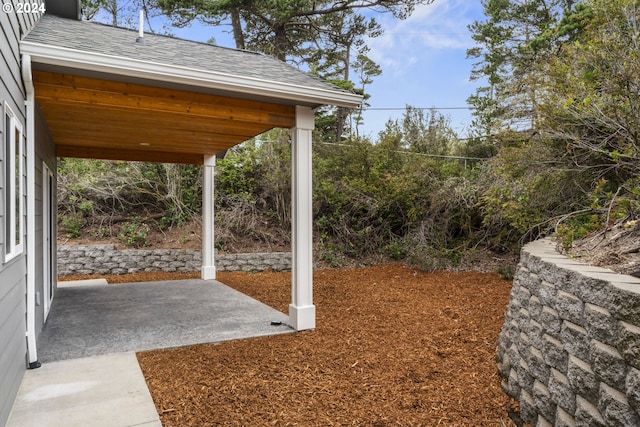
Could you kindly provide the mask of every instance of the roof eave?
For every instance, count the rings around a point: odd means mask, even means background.
[[[26,41],[21,41],[21,53],[31,56],[32,62],[49,65],[106,73],[218,90],[230,91],[242,94],[281,99],[314,106],[331,105],[350,108],[358,108],[362,101],[362,96],[351,93],[290,84],[266,80],[176,66],[77,50]]]

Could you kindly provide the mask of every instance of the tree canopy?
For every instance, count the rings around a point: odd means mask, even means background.
[[[476,46],[467,52],[475,62],[471,78],[487,83],[468,99],[476,117],[469,138],[461,138],[453,131],[448,118],[435,111],[408,106],[402,120],[390,121],[375,140],[345,130],[349,117],[356,125],[362,118],[355,112],[328,109],[317,111],[314,143],[314,225],[318,247],[331,263],[345,256],[384,254],[428,268],[440,267],[439,258],[453,264],[479,247],[508,251],[529,240],[556,232],[567,248],[573,239],[608,228],[615,221],[633,224],[640,216],[640,6],[636,0],[482,0],[486,18],[469,26]],[[269,0],[261,3],[253,0],[131,0],[169,14],[178,26],[196,20],[232,26],[240,47],[269,52],[362,95],[381,69],[368,57],[365,38],[381,31],[365,7],[404,17],[420,2]],[[257,224],[274,224],[282,231],[272,234],[285,237],[289,224],[288,140],[285,132],[274,132],[234,148],[218,167],[218,213],[233,231],[269,241],[268,232],[256,233]],[[124,194],[136,204],[163,208],[162,225],[179,224],[198,212],[198,170],[161,166],[132,167],[117,165],[112,170],[132,170],[131,177],[141,188],[142,195]],[[72,187],[61,193],[61,208],[74,225],[82,224],[107,205],[129,209],[117,179],[100,179],[87,185],[112,185],[104,192]],[[99,166],[90,174],[86,165],[65,160],[60,171],[71,176],[109,176],[108,168]],[[85,0],[96,8],[119,4],[114,0]],[[171,194],[171,203],[165,203],[164,193]]]
[[[554,230],[575,237],[608,225],[612,221],[638,217],[639,212],[640,157],[638,135],[640,89],[639,66],[640,6],[633,0],[538,1],[488,0],[483,3],[489,20],[471,26],[479,46],[469,52],[470,56],[481,59],[474,69],[474,78],[486,78],[491,86],[480,90],[470,101],[475,104],[478,123],[490,136],[488,140],[502,145],[489,170],[494,183],[485,197],[486,209],[524,233],[538,230],[533,234]]]
[[[346,89],[366,95],[366,88],[382,70],[367,56],[369,50],[364,39],[377,37],[382,34],[382,29],[373,17],[375,13],[389,13],[399,19],[407,18],[418,4],[430,4],[434,0],[346,0],[342,1],[292,0],[131,0],[127,1],[109,0],[83,0],[85,17],[90,19],[100,10],[104,10],[111,16],[113,25],[117,25],[127,10],[137,7],[144,10],[147,16],[162,14],[176,27],[186,26],[195,20],[217,27],[227,26],[231,28],[236,48],[261,52],[288,62],[328,80]],[[341,108],[324,111],[322,127],[326,129],[332,140],[339,141],[344,137],[349,116],[354,113],[351,131],[361,122],[360,114]]]

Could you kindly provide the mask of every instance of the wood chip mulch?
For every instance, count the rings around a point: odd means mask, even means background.
[[[164,426],[462,426],[511,426],[506,411],[508,402],[499,385],[494,356],[511,285],[496,274],[471,272],[421,272],[398,263],[350,270],[321,270],[314,273],[314,299],[317,309],[317,330],[294,334],[139,353],[138,359]],[[265,272],[256,274],[218,273],[220,281],[286,313],[290,297],[290,273]]]

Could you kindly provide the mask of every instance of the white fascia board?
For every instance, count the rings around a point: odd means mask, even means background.
[[[108,55],[30,42],[21,41],[21,52],[26,55],[30,55],[33,63],[38,63],[97,72],[101,72],[212,89],[216,89],[310,104],[329,105],[351,108],[358,108],[362,101],[362,96],[351,93],[303,86],[217,72],[213,72]]]

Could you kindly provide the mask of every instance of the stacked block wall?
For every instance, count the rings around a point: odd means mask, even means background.
[[[120,250],[116,249],[115,245],[76,245],[72,246],[59,246],[58,251],[58,275],[63,276],[75,274],[120,274],[157,271],[174,272],[188,272],[199,271],[202,265],[201,258],[201,251],[193,250],[164,249],[158,250],[138,250],[134,249]],[[215,260],[217,271],[261,271],[265,270],[282,271],[291,269],[291,252],[286,252],[276,253],[218,254]]]
[[[559,254],[551,240],[545,239],[528,244],[523,248],[520,263],[517,270],[503,328],[500,335],[496,360],[504,391],[519,403],[520,415],[523,421],[533,426],[640,426],[640,279],[577,262]]]

